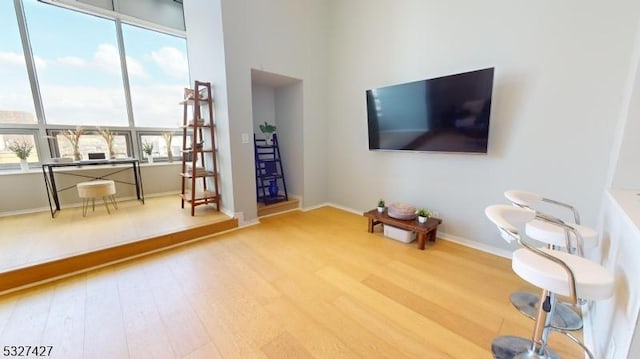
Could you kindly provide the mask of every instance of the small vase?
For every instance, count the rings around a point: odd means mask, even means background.
[[[76,149],[73,154],[74,154],[74,160],[76,161],[80,161],[82,158],[81,153]]]
[[[278,195],[279,189],[277,185],[276,180],[271,180],[268,188],[269,196],[271,197],[275,197]]]
[[[265,141],[266,145],[270,145],[269,146],[273,145],[273,141],[272,138],[273,134],[271,133],[265,133]]]
[[[426,223],[428,217],[420,216],[418,216],[418,219],[419,223]]]
[[[27,172],[29,169],[29,167],[27,159],[20,159],[20,167],[22,172]]]
[[[153,157],[150,155],[148,155],[147,158],[149,164],[155,163],[154,162]]]
[[[378,214],[379,213],[383,213],[384,211],[384,207],[377,207]]]

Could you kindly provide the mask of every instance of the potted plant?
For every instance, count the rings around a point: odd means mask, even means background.
[[[115,152],[113,147],[114,143],[115,134],[108,129],[102,129],[98,128],[99,133],[103,138],[106,141],[108,153],[108,158],[111,159],[115,158]]]
[[[33,148],[33,144],[25,139],[15,140],[8,144],[8,149],[16,155],[20,160],[21,171],[28,171],[28,163],[27,159],[29,156]]]
[[[173,162],[173,155],[171,146],[173,134],[172,132],[164,132],[163,135],[163,137],[166,143],[167,150],[168,162]]]
[[[276,126],[269,123],[265,121],[264,123],[259,125],[259,127],[261,131],[265,136],[266,142],[266,144],[271,145],[272,143],[272,138],[273,134],[276,130]]]
[[[81,154],[79,150],[79,142],[80,138],[84,133],[84,129],[77,127],[76,130],[66,130],[61,133],[70,143],[73,149],[74,160],[77,161],[81,160]]]
[[[419,223],[426,223],[427,219],[431,216],[431,212],[428,210],[424,208],[421,208],[417,210],[416,215],[417,213]]]
[[[379,199],[377,207],[378,213],[383,213],[385,208],[385,203],[384,199]]]
[[[145,141],[144,143],[143,141],[142,148],[143,152],[145,153],[148,161],[148,163],[153,163],[153,159],[152,155],[154,147],[152,143]]]

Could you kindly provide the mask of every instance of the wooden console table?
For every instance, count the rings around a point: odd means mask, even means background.
[[[382,213],[378,213],[377,209],[374,209],[362,214],[368,218],[368,232],[373,234],[374,226],[378,224],[386,224],[395,227],[411,231],[416,232],[418,237],[418,247],[421,251],[425,249],[426,240],[435,242],[437,229],[438,225],[442,223],[442,220],[437,218],[432,217],[428,218],[426,223],[419,223],[417,219],[409,220],[402,220],[389,217],[386,210]]]

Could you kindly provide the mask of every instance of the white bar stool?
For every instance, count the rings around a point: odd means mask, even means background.
[[[584,248],[594,248],[597,244],[597,232],[593,229],[580,225],[580,217],[577,209],[570,205],[562,202],[543,197],[537,193],[515,190],[509,190],[504,192],[505,197],[515,205],[519,207],[532,209],[536,211],[536,219],[526,224],[526,231],[527,235],[555,247],[564,247],[568,252],[577,253],[582,257]],[[572,213],[574,218],[574,222],[567,222],[537,209],[535,205],[544,202],[569,209]]]
[[[516,190],[504,191],[504,196],[516,206],[529,209],[535,211],[537,217],[525,224],[525,232],[528,237],[543,243],[550,249],[563,249],[570,253],[576,253],[582,257],[585,248],[594,248],[597,244],[597,233],[594,229],[578,224],[580,220],[578,211],[571,205],[558,201],[546,198],[536,193]],[[581,329],[583,325],[581,316],[568,304],[560,303],[555,312],[551,321],[551,327],[568,335],[572,340],[577,341],[574,337],[565,332]],[[535,319],[538,311],[537,304],[539,300],[538,294],[523,291],[513,292],[510,298],[513,305],[522,313],[530,318]],[[548,214],[538,211],[534,207],[543,202],[563,207],[571,211],[576,223],[569,223]]]
[[[88,209],[89,199],[92,203],[92,210],[95,211],[95,198],[102,198],[108,214],[110,214],[107,197],[115,209],[118,209],[114,194],[116,193],[115,181],[111,180],[93,180],[95,181],[82,182],[77,184],[78,196],[83,199],[83,217],[85,217]]]
[[[613,293],[615,283],[613,275],[602,266],[571,253],[544,248],[538,248],[524,239],[519,229],[535,218],[536,213],[529,209],[506,205],[494,205],[486,208],[485,214],[498,228],[503,238],[510,242],[516,240],[523,248],[513,251],[512,268],[521,278],[543,290],[538,306],[532,339],[510,336],[502,336],[493,340],[492,347],[494,358],[501,359],[524,358],[559,358],[556,354],[546,346],[550,328],[550,322],[557,305],[556,295],[568,296],[571,304],[577,304],[578,298],[590,300],[600,300],[609,298]],[[583,349],[591,356],[587,348],[582,345]]]

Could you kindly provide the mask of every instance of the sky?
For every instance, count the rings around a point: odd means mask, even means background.
[[[48,124],[66,124],[108,125],[128,126],[124,90],[114,21],[84,14],[31,0],[23,0],[26,20],[37,72],[45,114]],[[182,110],[178,103],[182,99],[183,88],[189,86],[188,66],[185,39],[123,24],[123,34],[136,126],[153,127],[176,127],[181,123]],[[13,2],[2,0],[0,4],[0,33],[10,35],[0,38],[0,76],[3,80],[0,86],[0,110],[33,110],[22,49],[13,8]]]

